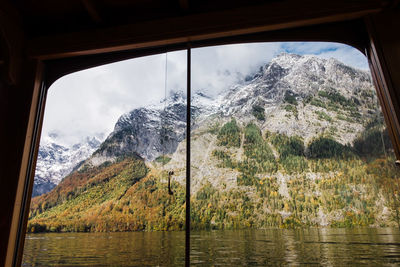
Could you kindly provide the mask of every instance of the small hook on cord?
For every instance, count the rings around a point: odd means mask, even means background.
[[[168,191],[169,195],[173,195],[173,191],[171,189],[171,176],[175,174],[174,173],[173,171],[169,171],[168,174]]]

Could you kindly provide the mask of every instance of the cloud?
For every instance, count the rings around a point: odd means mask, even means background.
[[[58,80],[49,88],[45,113],[43,129],[43,136],[53,132],[57,133],[64,144],[69,145],[78,142],[86,136],[97,136],[103,133],[110,133],[119,116],[137,107],[158,103],[164,95],[165,67],[165,54],[127,60],[77,72],[63,77]],[[186,66],[185,62],[186,51],[170,53],[168,61],[172,61],[169,65],[169,85],[174,88],[184,88],[186,84]]]
[[[360,69],[369,71],[368,61],[364,54],[363,54],[358,50],[348,45],[343,44],[339,43],[317,42],[290,42],[286,43],[282,43],[281,47],[285,52],[300,54],[300,55],[309,54],[316,55],[323,58],[335,58],[340,61],[347,65]]]
[[[57,132],[64,144],[70,145],[80,141],[87,136],[97,136],[102,133],[109,134],[112,130],[118,118],[123,114],[135,108],[157,103],[165,96],[165,66],[166,54],[161,54],[123,61],[77,72],[63,77],[56,81],[49,89],[46,105],[42,137],[51,132]],[[369,69],[365,56],[357,50],[349,46],[335,43],[311,42],[290,42],[288,43],[257,43],[220,46],[192,49],[192,90],[196,91],[200,90],[211,95],[216,95],[236,83],[246,75],[253,73],[262,65],[268,63],[273,57],[282,52],[287,52],[301,54],[313,54],[325,58],[333,57],[353,67],[364,69]],[[167,54],[167,94],[172,91],[186,90],[186,51],[178,51]]]
[[[192,89],[196,91],[201,90],[213,95],[225,90],[243,76],[256,71],[262,65],[270,61],[273,57],[279,53],[280,49],[280,43],[254,43],[250,44],[245,44],[229,45],[192,49]]]

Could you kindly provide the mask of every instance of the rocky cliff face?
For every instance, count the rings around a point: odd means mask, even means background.
[[[315,56],[301,56],[293,54],[282,53],[265,66],[260,67],[259,71],[251,76],[247,76],[245,83],[232,89],[224,99],[222,110],[228,115],[238,113],[243,113],[243,108],[249,113],[252,104],[258,103],[264,105],[280,104],[284,101],[284,97],[287,92],[295,97],[299,101],[305,101],[310,95],[315,96],[320,90],[335,92],[339,93],[348,99],[363,98],[362,91],[368,90],[373,90],[369,73],[349,67],[334,59],[322,59]]]
[[[43,138],[39,148],[38,156],[35,173],[34,184],[32,195],[34,197],[48,192],[52,189],[81,162],[89,157],[93,152],[100,145],[100,141],[96,138],[87,138],[81,143],[76,144],[70,147],[62,145],[60,145],[56,134],[51,134]]]
[[[219,109],[223,117],[236,117],[244,123],[256,119],[261,128],[290,135],[300,135],[308,141],[315,135],[335,128],[336,138],[342,143],[351,142],[362,128],[362,121],[377,111],[376,100],[373,86],[372,86],[370,74],[364,71],[353,69],[334,59],[327,60],[312,56],[304,56],[282,53],[260,69],[257,73],[247,77],[245,82],[229,91],[222,102]],[[257,107],[261,108],[256,111]]]
[[[225,184],[235,188],[237,174],[218,167],[211,153],[217,148],[216,136],[210,133],[234,117],[241,129],[251,122],[259,127],[263,135],[267,132],[279,133],[289,136],[300,136],[306,144],[318,136],[325,135],[344,145],[349,144],[362,132],[366,123],[379,111],[376,97],[369,73],[349,67],[334,59],[324,59],[313,56],[282,53],[268,63],[236,85],[212,98],[200,92],[194,93],[192,99],[192,156],[194,168],[193,173],[193,189],[199,188],[205,176],[213,184]],[[135,109],[119,118],[114,130],[94,154],[86,161],[84,166],[98,166],[105,162],[113,162],[121,156],[135,155],[150,162],[165,154],[171,159],[166,168],[185,170],[185,152],[186,106],[186,96],[181,92],[175,92],[166,100],[157,105]],[[183,183],[185,179],[185,171],[175,173],[175,178]],[[238,160],[244,156],[243,146],[235,153]],[[278,152],[274,151],[277,157]]]
[[[243,81],[213,99],[200,92],[193,94],[192,103],[193,129],[204,129],[215,123],[223,123],[233,117],[237,119],[238,123],[244,125],[252,120],[263,130],[301,136],[308,142],[315,136],[324,133],[331,133],[341,144],[351,143],[359,132],[363,129],[363,123],[377,111],[376,98],[369,73],[349,67],[334,59],[323,59],[313,56],[304,56],[282,53],[256,72],[247,76]],[[135,155],[151,162],[161,155],[172,154],[177,150],[179,144],[185,139],[186,127],[186,95],[181,92],[174,92],[167,99],[156,105],[135,109],[121,116],[117,122],[113,131],[101,145],[97,139],[87,139],[85,143],[78,144],[70,148],[60,145],[50,137],[40,146],[35,181],[34,196],[50,190],[81,161],[89,157],[86,163],[97,166],[107,161],[114,161],[121,156]]]
[[[152,161],[161,155],[173,153],[176,149],[178,144],[185,138],[186,124],[186,100],[182,92],[175,92],[168,99],[158,105],[139,108],[121,116],[116,123],[114,130],[100,146],[87,163],[89,163],[96,166],[106,161],[113,161],[119,157],[133,154],[143,158],[148,161]]]
[[[302,136],[307,141],[321,133],[332,132],[337,140],[343,144],[350,143],[363,128],[363,122],[377,111],[376,98],[369,73],[349,67],[334,59],[327,60],[312,56],[303,56],[292,54],[282,53],[265,66],[260,67],[259,71],[246,77],[244,81],[223,92],[215,98],[211,98],[200,92],[195,93],[192,99],[192,111],[193,121],[192,130],[217,121],[222,122],[234,117],[243,125],[254,120],[262,130]],[[164,154],[171,154],[176,151],[178,144],[185,139],[186,119],[186,96],[181,92],[175,92],[166,100],[158,105],[139,108],[121,116],[115,126],[114,130],[94,154],[87,163],[97,166],[107,161],[113,161],[117,158],[125,155],[136,154],[149,162]]]

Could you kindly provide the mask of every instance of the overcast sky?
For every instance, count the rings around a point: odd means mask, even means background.
[[[45,112],[42,137],[52,133],[57,133],[59,137],[58,141],[66,145],[71,145],[80,141],[87,136],[106,136],[112,131],[119,116],[135,108],[157,103],[165,96],[165,67],[166,55],[162,54],[128,60],[77,72],[63,77],[58,80],[49,88]],[[310,42],[292,42],[288,43],[261,43],[234,45],[192,49],[192,90],[205,92],[210,95],[215,95],[231,86],[241,78],[256,71],[261,65],[269,62],[273,57],[282,52],[301,54],[313,54],[325,58],[333,57],[346,64],[364,70],[368,70],[368,65],[365,56],[357,50],[349,46],[334,43]],[[186,51],[167,53],[167,91],[186,90]]]

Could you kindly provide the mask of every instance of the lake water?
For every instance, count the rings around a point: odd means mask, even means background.
[[[191,232],[191,265],[198,266],[253,266],[288,265],[292,266],[305,265],[342,266],[351,265],[396,266],[400,265],[400,233],[398,229],[386,228],[339,229],[319,228],[290,230],[280,229],[224,231],[209,231]],[[87,233],[33,234],[27,235],[24,250],[23,266],[179,266],[184,265],[184,254],[185,232],[129,232],[127,233]]]

